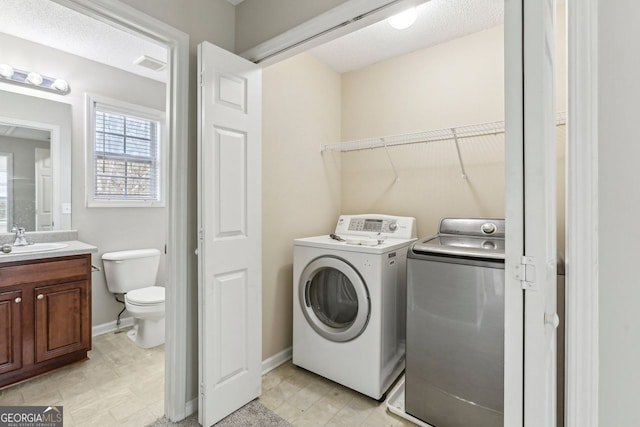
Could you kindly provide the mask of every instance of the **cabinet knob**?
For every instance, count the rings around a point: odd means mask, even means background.
[[[22,298],[20,297],[16,297],[14,300],[15,303],[20,303],[22,300]]]
[[[39,294],[38,296],[37,294],[37,299],[40,300],[41,300],[45,297],[44,296],[43,294]]]

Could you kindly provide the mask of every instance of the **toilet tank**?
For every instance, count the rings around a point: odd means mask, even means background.
[[[102,258],[108,290],[112,293],[126,293],[133,290],[150,286],[154,286],[156,281],[160,257],[160,251],[156,249],[140,249],[136,250],[132,250],[104,253]]]

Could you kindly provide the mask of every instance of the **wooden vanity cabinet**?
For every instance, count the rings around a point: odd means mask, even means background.
[[[22,290],[11,290],[13,291],[0,292],[0,375],[22,368],[22,306]]]
[[[4,387],[87,358],[87,353],[91,348],[91,254],[6,263],[0,263],[0,388]]]

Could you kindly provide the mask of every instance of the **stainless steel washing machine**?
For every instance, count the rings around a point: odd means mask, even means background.
[[[409,250],[407,264],[407,284],[408,288],[405,399],[405,409],[407,413],[436,427],[456,427],[470,425],[477,427],[503,427],[504,329],[504,219],[442,219],[437,236],[416,242]]]

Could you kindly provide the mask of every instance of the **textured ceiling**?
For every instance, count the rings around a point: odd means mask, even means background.
[[[384,20],[355,32],[310,50],[312,54],[338,72],[342,73],[358,69],[389,58],[441,43],[502,24],[504,13],[504,0],[432,0],[418,7],[418,18],[412,26],[404,30],[395,30]]]
[[[419,7],[417,23],[405,30],[395,30],[384,20],[309,51],[340,73],[358,69],[389,58],[460,37],[498,25],[503,22],[503,0],[432,0]],[[168,71],[155,72],[133,64],[135,60],[144,54],[166,62],[166,48],[135,36],[83,15],[49,0],[2,0],[2,12],[0,16],[0,31],[8,34],[51,47],[160,81],[167,81]],[[234,5],[243,0],[227,0]],[[12,64],[15,68],[20,68],[20,64]]]
[[[167,81],[168,71],[152,71],[133,64],[134,60],[145,54],[166,63],[167,53],[164,47],[128,33],[69,9],[49,0],[1,0],[2,9],[0,13],[0,32],[18,37],[112,66],[159,81]],[[9,64],[20,69],[22,64]],[[4,62],[0,51],[0,63]]]

